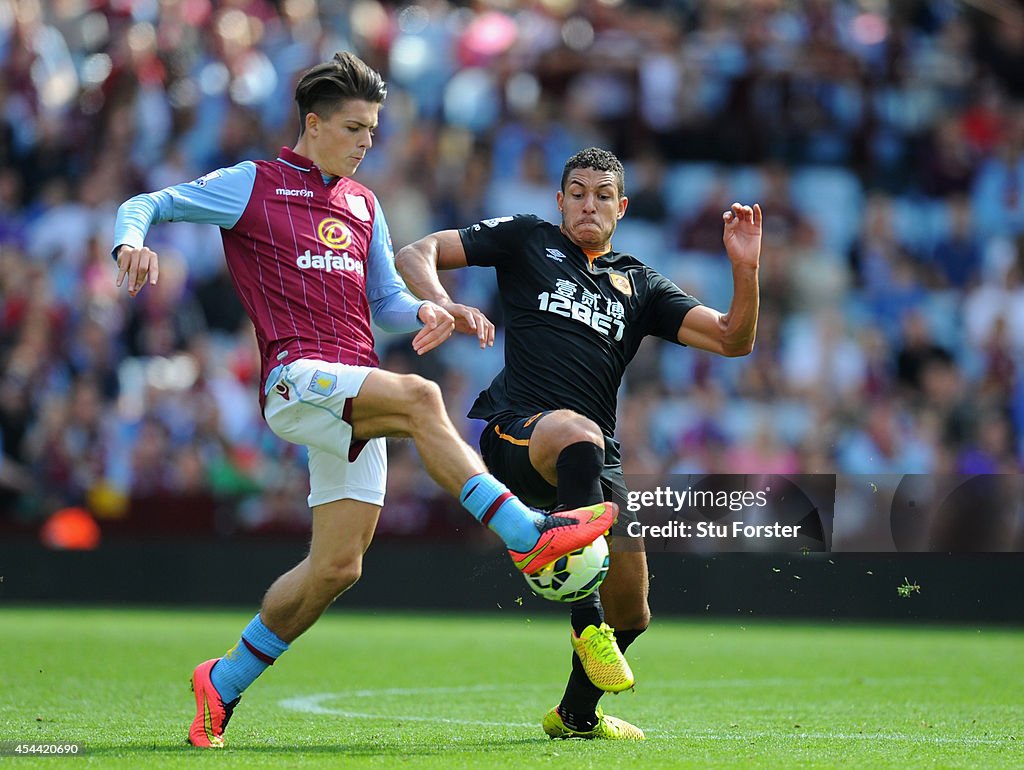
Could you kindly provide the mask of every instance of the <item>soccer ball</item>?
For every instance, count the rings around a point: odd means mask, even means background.
[[[525,575],[527,581],[534,593],[546,599],[561,602],[571,602],[587,596],[599,587],[607,574],[609,563],[609,550],[605,536],[600,536],[592,543],[563,556],[534,573]]]

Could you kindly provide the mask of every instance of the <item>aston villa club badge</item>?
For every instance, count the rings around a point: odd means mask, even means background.
[[[345,196],[350,212],[359,219],[363,221],[369,221],[371,218],[366,199],[360,195],[346,193]]]
[[[609,276],[612,286],[621,293],[626,296],[632,296],[633,292],[629,279],[624,275],[614,273],[610,273]]]

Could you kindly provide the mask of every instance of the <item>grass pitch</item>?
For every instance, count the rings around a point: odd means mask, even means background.
[[[220,752],[196,751],[182,742],[194,708],[186,680],[196,662],[223,653],[251,617],[247,612],[0,608],[0,741],[83,743],[84,757],[46,759],[50,764],[131,768],[192,767],[571,768],[1019,767],[1024,766],[1024,706],[1021,694],[1024,635],[1013,629],[739,624],[659,620],[628,654],[638,678],[637,692],[605,697],[605,710],[644,727],[649,739],[641,744],[548,740],[539,727],[540,716],[559,700],[569,662],[568,625],[548,617],[529,619],[526,608],[494,617],[329,613],[245,694],[227,732],[229,747]],[[0,765],[45,761],[6,756]]]

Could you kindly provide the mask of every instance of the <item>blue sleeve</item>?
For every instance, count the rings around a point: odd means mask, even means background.
[[[231,167],[216,170],[194,181],[168,187],[156,192],[137,195],[121,205],[117,214],[114,236],[114,254],[119,246],[126,245],[136,248],[142,246],[151,225],[160,222],[184,221],[203,224],[212,224],[228,230],[236,224],[248,204],[255,181],[256,165],[249,160]]]
[[[417,315],[423,302],[412,296],[397,272],[394,263],[394,256],[390,233],[380,203],[375,199],[375,214],[367,262],[366,292],[373,319],[380,328],[387,332],[398,333],[417,331],[423,326]]]

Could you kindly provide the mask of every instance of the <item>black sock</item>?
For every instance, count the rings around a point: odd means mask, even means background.
[[[571,509],[595,504],[605,500],[600,482],[600,476],[604,463],[604,448],[590,442],[582,441],[567,446],[560,453],[556,462],[558,503],[562,506]],[[558,712],[569,729],[583,732],[591,730],[596,726],[596,705],[603,691],[592,684],[575,652],[572,656],[572,669]],[[598,591],[571,604],[571,623],[574,631],[578,634],[589,625],[599,626],[604,619]]]
[[[591,730],[596,726],[597,720],[595,710],[603,691],[592,683],[586,673],[578,656],[573,651],[572,658],[572,669],[558,711],[563,721],[569,729],[583,732]]]
[[[595,504],[603,500],[600,479],[604,458],[604,449],[590,442],[578,442],[565,447],[559,454],[556,465],[558,480],[558,501],[561,506],[570,509]],[[603,621],[603,613],[598,592],[571,603],[570,621],[573,629],[578,636],[588,625],[600,626]]]
[[[604,692],[590,681],[575,651],[572,656],[572,669],[558,712],[568,729],[584,732],[594,729],[597,723],[596,708],[599,701]],[[623,652],[644,632],[641,630],[624,630],[615,634],[619,648]]]
[[[616,640],[620,651],[624,653],[627,649],[643,632],[643,630],[625,630],[620,632],[616,632]]]
[[[570,608],[570,619],[573,630],[578,637],[588,625],[600,626],[604,619],[604,615],[599,596],[599,592],[595,590],[589,595],[571,603]]]
[[[604,464],[604,448],[587,441],[581,441],[565,447],[559,454],[556,462],[557,480],[557,497],[559,505],[569,510],[602,502],[604,498],[600,481],[600,477]]]

